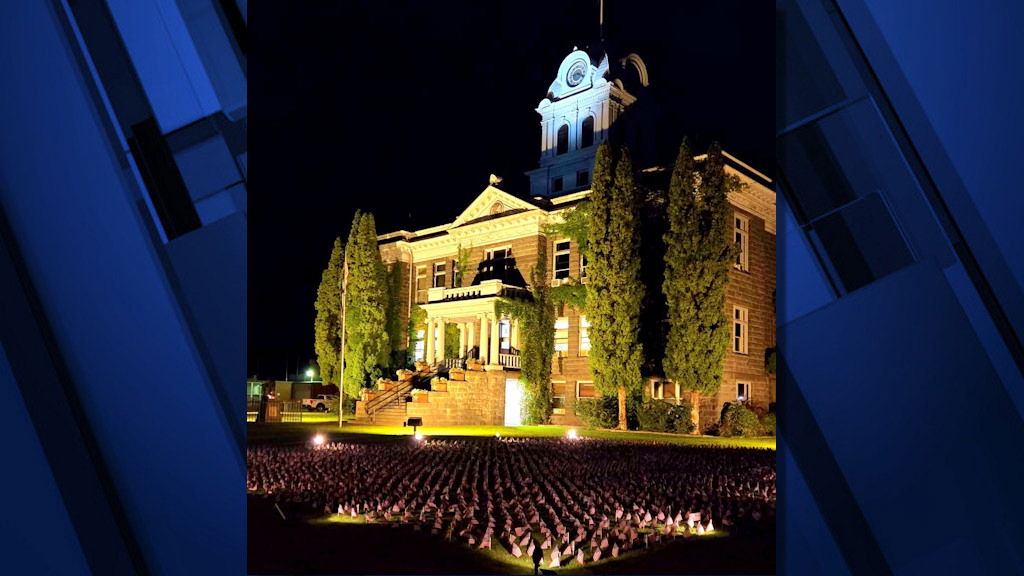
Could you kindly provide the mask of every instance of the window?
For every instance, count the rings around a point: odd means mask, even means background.
[[[552,381],[552,406],[554,414],[565,414],[566,402],[567,383],[564,381]]]
[[[589,116],[582,122],[581,131],[580,147],[583,148],[594,145],[594,116]]]
[[[579,356],[588,356],[591,345],[590,343],[589,332],[590,324],[585,316],[580,316],[580,337]]]
[[[577,381],[577,398],[594,398],[598,395],[592,381]]]
[[[564,154],[568,151],[569,137],[569,129],[568,125],[562,125],[557,132],[557,140],[556,155]]]
[[[734,239],[739,249],[734,265],[738,269],[742,271],[749,271],[749,219],[739,214],[734,214]]]
[[[664,390],[665,386],[663,382],[655,380],[651,382],[651,399],[664,399]]]
[[[414,361],[424,362],[425,356],[425,330],[418,330],[416,333],[413,357]]]
[[[553,192],[560,192],[564,189],[563,178],[561,177],[557,177],[552,180],[552,188]]]
[[[737,393],[736,398],[738,402],[745,402],[749,401],[750,395],[750,387],[749,383],[737,382]]]
[[[589,171],[582,171],[577,173],[577,179],[576,183],[577,187],[585,187],[589,185]]]
[[[415,280],[416,293],[415,297],[416,303],[421,304],[426,303],[428,298],[428,290],[426,266],[417,266],[416,269],[416,282]]]
[[[733,352],[740,354],[747,354],[748,348],[748,309],[740,307],[734,307],[733,312],[733,323],[734,327],[733,336]]]
[[[568,356],[569,328],[569,322],[567,317],[558,317],[555,323],[554,346],[555,352],[558,357],[564,357]]]
[[[433,282],[432,286],[435,288],[441,288],[445,287],[446,265],[444,262],[439,262],[434,264],[433,275]]]
[[[511,347],[510,343],[511,341],[511,335],[510,322],[508,319],[504,319],[499,322],[499,352],[505,354],[510,353]]]
[[[588,259],[585,255],[581,255],[581,261],[580,263],[581,269],[580,278],[586,278],[587,274]]]
[[[560,241],[555,243],[554,270],[554,278],[557,280],[569,277],[570,265],[570,241]]]

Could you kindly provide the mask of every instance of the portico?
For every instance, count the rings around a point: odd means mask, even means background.
[[[506,316],[495,314],[495,303],[501,297],[521,297],[528,292],[522,288],[503,284],[498,280],[488,280],[477,285],[458,288],[430,288],[427,303],[421,305],[427,316],[425,332],[426,338],[424,356],[427,365],[442,364],[448,367],[464,367],[467,360],[478,360],[487,370],[520,369],[519,353],[520,339],[518,322]],[[458,358],[445,358],[446,336],[445,325],[458,325]]]

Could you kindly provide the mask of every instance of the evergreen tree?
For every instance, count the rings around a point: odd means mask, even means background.
[[[344,252],[340,237],[335,239],[332,251],[317,292],[315,307],[317,313],[315,321],[315,352],[323,383],[338,385],[341,381],[340,350],[341,288]]]
[[[736,248],[729,240],[727,227],[730,220],[729,189],[733,184],[724,172],[724,158],[717,144],[712,144],[699,174],[695,169],[690,150],[685,140],[681,145],[670,183],[668,205],[668,230],[665,236],[665,275],[663,286],[668,308],[669,331],[663,366],[666,376],[691,393],[692,418],[699,434],[701,428],[699,419],[700,395],[715,395],[720,388],[725,356],[728,348],[730,327],[725,309],[726,290]]]
[[[401,294],[403,273],[406,265],[401,262],[395,262],[387,266],[388,301],[387,310],[387,325],[386,329],[389,339],[390,358],[389,365],[393,371],[407,366],[408,349],[403,349],[403,337],[408,328],[402,324],[402,301]],[[405,342],[410,345],[414,341],[410,339]]]
[[[623,147],[616,163],[609,143],[603,142],[597,151],[590,203],[590,224],[588,236],[588,263],[587,308],[590,331],[591,349],[589,357],[595,386],[602,395],[617,394],[619,407],[619,429],[626,429],[626,400],[628,392],[634,392],[642,387],[641,367],[643,359],[642,347],[639,340],[639,320],[643,289],[640,276],[639,215],[639,196],[629,152]]]
[[[382,374],[381,367],[387,365],[390,352],[389,337],[387,331],[388,286],[386,270],[378,248],[373,214],[357,212],[352,225],[347,246],[348,288],[345,318],[345,347],[344,392],[355,397],[362,387],[370,385]]]
[[[549,422],[552,411],[551,369],[554,352],[554,334],[555,312],[548,283],[546,250],[541,248],[536,266],[532,269],[530,288],[532,299],[500,299],[495,306],[496,314],[506,314],[518,322],[523,341],[521,345],[521,368],[520,379],[524,385],[526,409],[525,424],[543,424]]]

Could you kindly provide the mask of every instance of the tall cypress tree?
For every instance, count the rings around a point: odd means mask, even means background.
[[[338,385],[341,381],[340,348],[341,280],[344,254],[344,248],[339,237],[335,239],[328,264],[322,275],[322,279],[317,292],[317,298],[314,306],[317,312],[314,328],[315,334],[315,351],[323,383]]]
[[[382,367],[387,365],[390,353],[390,343],[387,331],[387,318],[389,290],[386,270],[378,248],[373,214],[357,212],[352,225],[347,246],[347,260],[349,269],[345,324],[345,351],[344,392],[353,396],[358,395],[360,388],[373,383],[382,373]]]
[[[701,429],[699,417],[700,395],[715,395],[720,388],[724,361],[729,342],[729,325],[725,307],[726,290],[736,248],[727,236],[730,210],[728,194],[731,184],[724,170],[724,158],[717,143],[712,144],[700,172],[695,169],[690,150],[685,140],[680,148],[669,189],[668,210],[668,231],[665,236],[665,274],[663,289],[668,307],[669,331],[663,367],[666,376],[691,393],[692,417],[699,433]]]
[[[641,369],[643,354],[639,336],[639,320],[643,289],[640,276],[639,215],[639,195],[629,151],[623,147],[616,162],[607,140],[599,147],[595,161],[588,240],[589,259],[588,264],[587,305],[591,344],[590,361],[595,386],[602,395],[617,394],[619,406],[619,429],[626,429],[626,394],[642,387]]]

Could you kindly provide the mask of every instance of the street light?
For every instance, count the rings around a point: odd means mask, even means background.
[[[308,368],[305,373],[309,380],[311,382],[314,375],[314,371],[312,368]]]

